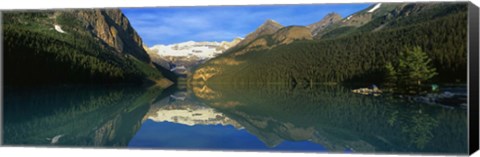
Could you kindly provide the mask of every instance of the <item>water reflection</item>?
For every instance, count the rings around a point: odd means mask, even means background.
[[[4,116],[4,129],[3,136],[5,145],[66,146],[125,147],[141,125],[143,121],[143,117],[148,110],[151,102],[161,95],[162,90],[157,88],[147,88],[149,89],[125,86],[119,87],[62,87],[31,89],[5,89]]]
[[[240,124],[235,120],[216,109],[206,105],[203,101],[198,100],[190,90],[183,92],[177,92],[170,97],[154,103],[146,115],[143,125],[129,143],[129,147],[136,148],[151,148],[174,149],[231,150],[262,150],[307,151],[320,152],[326,149],[322,146],[309,141],[299,142],[284,142],[274,147],[266,145],[254,134],[250,133],[251,130],[245,130],[243,125]],[[180,95],[184,95],[186,99],[174,99]]]
[[[355,94],[345,87],[339,86],[322,86],[296,87],[277,85],[232,85],[195,86],[173,92],[152,88],[143,88],[123,86],[119,87],[89,87],[47,88],[23,90],[18,89],[5,91],[5,100],[4,143],[8,145],[40,145],[113,147],[179,149],[249,150],[254,150],[355,152],[438,153],[467,154],[467,119],[465,110],[445,108],[423,104],[417,104],[385,94],[376,97]]]
[[[193,90],[198,97],[208,105],[223,113],[228,117],[235,120],[249,132],[255,135],[270,147],[274,147],[285,141],[311,141],[325,147],[330,151],[338,151],[351,150],[357,152],[416,152],[439,153],[467,153],[466,111],[459,109],[447,109],[440,107],[412,103],[387,95],[377,97],[352,94],[348,89],[338,86],[324,86],[303,88],[287,88],[279,86],[236,86],[218,85],[214,87],[199,87],[199,89],[209,89],[207,93],[221,93],[213,97],[202,97],[209,94],[202,93],[202,90]]]
[[[229,125],[233,126],[236,128],[241,128],[241,126],[235,121],[227,117],[222,113],[195,100],[189,92],[176,92],[178,93],[171,94],[170,97],[156,102],[151,105],[149,110],[145,117],[150,120],[157,122],[169,122],[181,124],[189,126],[200,125],[220,125],[224,126]]]

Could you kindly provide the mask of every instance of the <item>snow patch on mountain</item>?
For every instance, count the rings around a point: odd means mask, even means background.
[[[55,30],[58,32],[62,33],[66,33],[61,27],[60,25],[54,25]]]
[[[155,122],[168,122],[186,125],[188,126],[203,125],[217,125],[226,126],[230,125],[238,129],[243,129],[243,127],[234,120],[226,116],[222,113],[215,110],[207,107],[195,106],[197,104],[193,104],[190,106],[186,104],[176,104],[174,105],[167,105],[157,109],[153,112],[149,114],[147,118]]]
[[[376,4],[373,8],[368,11],[369,13],[373,12],[378,9],[381,5],[381,3],[377,3],[379,4]]]
[[[225,41],[219,42],[200,42],[190,41],[181,43],[166,45],[156,45],[149,48],[152,51],[163,57],[193,57],[203,59],[207,59],[212,58],[222,53],[229,48],[235,45],[243,39],[237,38],[230,42]]]

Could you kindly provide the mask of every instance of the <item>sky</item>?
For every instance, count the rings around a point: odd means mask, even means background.
[[[230,41],[237,37],[245,37],[248,33],[252,32],[263,23],[267,20],[271,19],[285,26],[296,25],[308,25],[320,21],[327,13],[335,12],[344,17],[366,8],[374,4],[366,3],[360,4],[333,4],[299,5],[273,5],[251,6],[213,6],[191,7],[169,7],[147,8],[123,8],[121,9],[127,17],[134,28],[142,38],[145,44],[150,47],[160,44],[171,44],[189,41]]]

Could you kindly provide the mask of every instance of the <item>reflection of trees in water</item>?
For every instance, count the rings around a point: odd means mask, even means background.
[[[5,107],[10,113],[5,115],[4,132],[4,143],[8,145],[47,145],[51,144],[50,138],[63,134],[56,145],[67,146],[126,146],[137,130],[140,128],[143,117],[148,110],[150,102],[161,93],[161,89],[146,89],[130,87],[108,88],[71,88],[63,88],[44,90],[41,94],[38,90],[32,91],[17,91],[26,94],[16,95],[16,92],[9,92],[13,94],[6,101]],[[43,108],[40,110],[34,110],[37,108]]]
[[[224,113],[241,124],[250,132],[270,146],[275,146],[283,140],[296,141],[302,141],[309,140],[322,145],[333,151],[341,151],[348,149],[360,152],[378,151],[383,152],[397,151],[402,152],[440,152],[465,153],[467,148],[466,113],[462,110],[452,110],[418,104],[414,104],[386,95],[378,97],[358,95],[351,93],[348,89],[338,86],[321,86],[310,88],[290,88],[283,86],[254,85],[250,86],[244,85],[217,85],[210,88],[222,96],[213,99],[205,100],[208,104]],[[228,102],[237,102],[237,105],[228,105]],[[456,136],[440,136],[444,134],[452,134]],[[452,147],[443,147],[450,146],[453,142],[457,145]]]
[[[408,137],[411,141],[411,143],[416,144],[417,148],[423,149],[428,142],[432,139],[434,135],[433,136],[432,130],[438,126],[438,121],[436,120],[432,117],[426,114],[422,113],[422,110],[414,111],[413,115],[412,113],[411,121],[406,125],[402,127],[402,132],[405,132]]]

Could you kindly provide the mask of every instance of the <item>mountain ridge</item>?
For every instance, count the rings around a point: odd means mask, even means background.
[[[324,18],[319,21],[306,26],[307,28],[311,29],[312,36],[314,36],[318,34],[320,32],[324,30],[324,29],[332,24],[337,22],[341,20],[342,18],[340,15],[334,12],[327,14]]]

